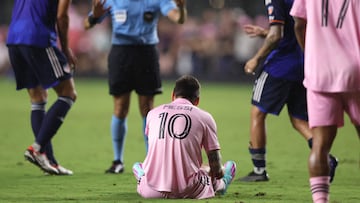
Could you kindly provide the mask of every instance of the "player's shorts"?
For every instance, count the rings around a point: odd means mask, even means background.
[[[189,185],[186,187],[185,191],[177,193],[178,192],[165,192],[157,191],[148,185],[146,178],[146,174],[139,180],[137,188],[137,192],[144,198],[159,198],[178,199],[182,199],[186,198],[191,199],[201,199],[210,198],[215,196],[215,194],[211,178],[204,170],[198,170],[200,171],[192,176],[189,181]],[[222,181],[222,179],[219,179],[215,181]]]
[[[56,47],[51,47],[43,48],[21,45],[9,45],[8,48],[10,61],[15,75],[17,90],[25,88],[34,88],[40,85],[45,89],[56,86],[60,81],[68,79],[72,77],[66,58],[62,52]]]
[[[308,101],[309,121],[309,125],[311,128],[321,126],[333,126],[342,127],[344,124],[344,111],[348,114],[350,118],[352,123],[357,126],[360,126],[360,91],[354,92],[332,93],[316,92],[308,89],[307,94]]]
[[[135,90],[137,94],[147,96],[162,93],[159,63],[159,56],[155,45],[113,45],[108,58],[109,76],[109,93],[112,95],[120,95]]]
[[[252,104],[258,107],[262,112],[277,115],[279,115],[283,107],[287,104],[288,111],[290,115],[296,118],[308,121],[307,107],[306,94],[306,90],[301,81],[291,81],[283,79],[273,77],[267,73],[268,72],[263,71],[256,80],[253,89],[252,100]]]

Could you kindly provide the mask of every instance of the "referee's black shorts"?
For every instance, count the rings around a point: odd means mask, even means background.
[[[160,75],[159,61],[159,57],[157,49],[155,45],[112,45],[112,47],[108,57],[108,71],[109,93],[112,95],[120,95],[135,90],[137,94],[148,96],[162,93],[162,87]]]

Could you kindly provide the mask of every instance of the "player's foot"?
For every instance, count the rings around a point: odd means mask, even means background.
[[[138,181],[142,178],[141,177],[145,175],[145,173],[142,167],[142,163],[138,162],[136,162],[136,164],[135,162],[133,166],[132,170],[133,168],[133,173],[135,177]]]
[[[46,153],[41,153],[35,150],[34,150],[32,146],[31,146],[25,151],[24,155],[25,159],[29,161],[44,171],[50,174],[57,174],[59,173],[57,169],[52,166],[51,165],[45,154]]]
[[[46,172],[45,171],[45,175],[66,175],[64,176],[68,175],[66,176],[70,175],[73,175],[73,171],[70,170],[65,168],[64,167],[60,165],[56,165],[52,164],[52,166],[58,170],[58,174],[50,174]]]
[[[231,183],[235,176],[236,172],[236,163],[233,161],[227,161],[224,165],[224,174],[223,178],[222,178],[225,184],[225,189],[217,192],[221,195],[224,195],[226,192],[228,187]]]
[[[332,155],[330,154],[329,153],[329,157],[330,161],[329,159],[330,171],[329,173],[330,177],[330,183],[334,180],[335,174],[336,169],[338,164],[338,159]]]
[[[117,174],[125,172],[124,171],[124,166],[122,162],[118,160],[117,160],[113,161],[113,162],[110,168],[105,171],[105,173]]]
[[[246,182],[254,182],[265,181],[269,181],[269,178],[267,172],[265,171],[261,174],[257,174],[253,171],[248,174],[248,175],[238,179],[239,181]]]

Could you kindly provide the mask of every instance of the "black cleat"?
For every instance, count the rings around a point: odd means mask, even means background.
[[[269,177],[266,171],[265,171],[261,174],[257,174],[253,171],[248,174],[248,175],[238,179],[238,181],[245,182],[256,182],[265,181],[269,181]]]
[[[336,169],[338,165],[338,159],[332,155],[330,153],[329,156],[329,162],[330,170],[329,174],[330,178],[330,183],[334,180],[335,174]]]
[[[113,160],[112,166],[104,172],[106,173],[115,174],[119,174],[124,172],[124,166],[122,162],[118,160],[114,161]]]

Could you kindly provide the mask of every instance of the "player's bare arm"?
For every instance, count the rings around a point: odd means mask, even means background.
[[[187,0],[173,0],[176,2],[178,9],[174,9],[170,11],[169,11],[168,15],[167,15],[170,20],[174,22],[179,24],[183,24],[186,20],[187,16],[186,1]]]
[[[109,7],[105,8],[105,6],[106,0],[92,0],[92,15],[87,17],[84,21],[84,25],[85,29],[88,29],[92,27],[96,24],[97,19],[98,19],[103,16],[110,11],[111,7]]]
[[[271,26],[262,46],[252,58],[245,64],[244,69],[245,73],[254,75],[254,73],[260,62],[262,60],[276,47],[283,36],[283,32],[284,26],[279,24],[280,25],[273,25]]]
[[[301,18],[295,17],[294,18],[295,23],[294,28],[295,34],[300,47],[301,47],[303,51],[305,47],[305,42],[306,24],[306,20]]]
[[[269,32],[269,30],[267,29],[265,29],[259,26],[248,24],[247,24],[243,26],[243,29],[246,34],[251,37],[258,37],[265,38]]]
[[[223,171],[221,165],[221,158],[220,151],[218,150],[212,150],[207,153],[209,164],[210,170],[209,175],[213,178],[214,178],[218,179],[223,177]]]
[[[69,20],[68,10],[70,6],[71,2],[71,0],[59,0],[58,10],[57,17],[57,30],[61,47],[62,50],[66,57],[71,68],[74,69],[76,63],[76,59],[69,46],[68,40]]]

